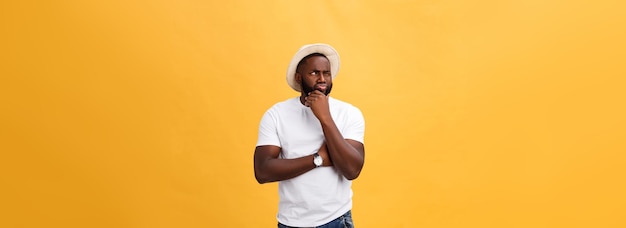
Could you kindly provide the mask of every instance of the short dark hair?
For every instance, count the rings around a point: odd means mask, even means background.
[[[324,54],[318,53],[313,53],[306,56],[299,61],[297,65],[296,72],[300,72],[301,67],[306,61],[308,59],[315,56],[321,56],[325,58],[327,58]]]

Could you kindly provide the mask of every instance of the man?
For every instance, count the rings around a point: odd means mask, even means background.
[[[333,47],[320,43],[302,46],[292,59],[287,72],[287,82],[290,87],[300,93],[300,96],[275,104],[264,115],[260,123],[257,143],[254,156],[254,165],[255,177],[259,183],[279,181],[279,207],[277,217],[279,227],[353,227],[351,214],[352,202],[351,181],[358,177],[364,164],[364,119],[359,109],[351,105],[328,96],[333,86],[332,80],[336,77],[339,67],[339,55]]]

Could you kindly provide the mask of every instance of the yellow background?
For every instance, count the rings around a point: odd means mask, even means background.
[[[340,52],[342,63],[332,95],[360,107],[366,119],[366,164],[360,177],[352,184],[355,193],[353,213],[357,227],[626,227],[626,198],[626,88],[626,18],[624,1],[456,1],[197,1],[156,1],[3,1],[0,5],[0,179],[0,227],[276,227],[277,184],[258,185],[254,179],[252,160],[258,124],[264,111],[276,102],[298,95],[287,86],[284,77],[289,59],[303,43],[328,42]]]

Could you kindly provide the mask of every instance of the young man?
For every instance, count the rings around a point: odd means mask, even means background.
[[[279,207],[277,217],[279,227],[353,227],[351,214],[352,202],[351,181],[358,177],[364,164],[364,119],[359,109],[345,102],[329,97],[333,85],[332,80],[336,77],[339,67],[339,55],[333,47],[319,43],[306,45],[299,49],[292,59],[287,72],[287,82],[290,87],[300,93],[300,96],[277,103],[268,110],[261,119],[254,157],[254,165],[255,177],[259,183],[279,181]]]

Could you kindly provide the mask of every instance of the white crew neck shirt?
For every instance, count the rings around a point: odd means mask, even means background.
[[[352,208],[352,197],[351,182],[337,172],[334,167],[318,167],[297,177],[279,182],[279,194],[280,198],[277,218],[279,222],[288,226],[303,227],[313,227],[325,224],[344,214]],[[320,123],[309,107],[303,106],[298,96],[276,104],[266,111],[260,123],[257,146],[273,145],[281,148],[280,158],[291,159],[311,155],[318,151],[324,140],[324,135]],[[359,109],[345,102],[329,97],[329,109],[335,124],[344,138],[364,143],[364,119]]]

